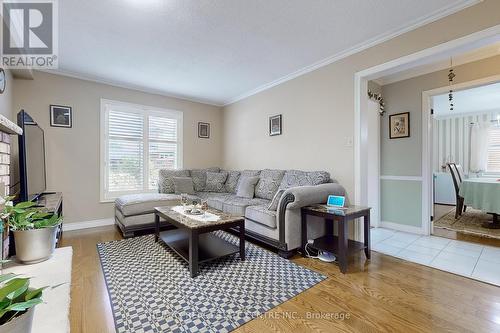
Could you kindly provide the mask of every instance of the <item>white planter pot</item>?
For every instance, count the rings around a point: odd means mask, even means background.
[[[26,312],[20,316],[17,317],[5,324],[0,326],[0,333],[29,333],[31,332],[34,310],[34,306]]]
[[[16,257],[19,262],[26,264],[32,264],[44,261],[50,258],[54,251],[56,243],[56,236],[58,225],[46,228],[20,231],[13,231],[15,241]]]

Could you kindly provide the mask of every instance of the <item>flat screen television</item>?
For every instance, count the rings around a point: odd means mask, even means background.
[[[19,160],[20,178],[19,183],[20,187],[19,196],[20,201],[36,200],[46,189],[46,176],[45,151],[44,132],[27,112],[21,110],[17,116],[18,125],[23,129],[23,134],[19,136],[18,140],[19,146]]]

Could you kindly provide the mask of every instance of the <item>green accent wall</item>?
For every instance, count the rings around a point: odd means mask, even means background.
[[[381,180],[381,221],[386,222],[390,222],[417,227],[421,227],[422,221],[422,185],[421,181]]]

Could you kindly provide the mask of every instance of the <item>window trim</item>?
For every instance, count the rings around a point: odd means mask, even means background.
[[[172,118],[177,120],[177,169],[183,169],[183,112],[175,110],[168,109],[119,101],[101,98],[100,103],[100,178],[99,182],[100,192],[100,203],[113,202],[118,197],[125,194],[148,193],[153,193],[157,191],[147,188],[135,191],[115,192],[111,195],[106,190],[106,182],[108,170],[107,171],[108,143],[107,131],[108,125],[108,119],[107,115],[110,107],[118,108],[120,111],[134,113],[141,110],[145,118],[144,142],[149,144],[149,124],[146,116],[155,116]],[[144,181],[145,187],[149,187],[149,150],[148,146],[144,145],[145,160],[144,175]]]

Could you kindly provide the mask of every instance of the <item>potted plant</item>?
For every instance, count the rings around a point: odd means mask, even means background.
[[[34,308],[35,305],[42,303],[42,293],[44,288],[33,289],[29,287],[30,278],[20,278],[10,272],[9,274],[0,275],[0,333],[29,333],[31,330]]]
[[[49,259],[55,249],[56,239],[56,234],[62,217],[55,214],[46,212],[43,208],[35,207],[36,204],[30,201],[22,202],[12,205],[11,201],[12,197],[6,197],[7,204],[3,208],[1,217],[8,225],[10,230],[13,230],[17,260],[26,264],[30,264],[39,262]]]

